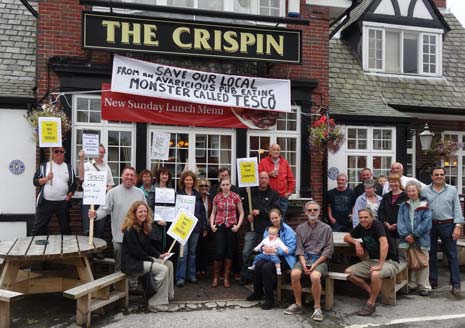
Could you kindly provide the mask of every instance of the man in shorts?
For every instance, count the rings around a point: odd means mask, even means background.
[[[374,213],[369,209],[365,209],[358,210],[359,220],[359,224],[348,234],[344,237],[344,241],[354,245],[356,250],[356,255],[362,258],[366,249],[369,258],[351,266],[344,271],[349,275],[348,280],[360,287],[370,295],[367,303],[356,313],[361,316],[370,316],[376,311],[376,300],[381,290],[382,283],[382,279],[395,276],[399,270],[399,262],[397,250],[393,241],[390,236],[386,232],[382,222],[374,219]],[[369,285],[366,280],[371,280]],[[361,243],[358,239],[358,238],[362,239]]]
[[[328,272],[327,260],[331,258],[334,249],[333,240],[333,234],[331,228],[326,224],[319,220],[320,207],[318,203],[314,201],[309,201],[304,206],[304,211],[308,219],[307,221],[299,225],[296,230],[296,250],[295,254],[298,259],[291,273],[291,284],[295,299],[295,303],[288,307],[284,312],[286,314],[297,314],[302,312],[302,292],[301,279],[302,273],[310,277],[312,288],[312,294],[314,302],[314,311],[311,318],[316,321],[323,321],[323,316],[320,303],[322,288],[321,280],[324,279]]]

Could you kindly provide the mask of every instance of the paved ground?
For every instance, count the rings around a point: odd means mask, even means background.
[[[347,282],[339,282],[336,286],[335,306],[333,310],[325,313],[325,320],[321,323],[315,323],[310,319],[312,304],[305,304],[305,314],[294,316],[286,316],[281,312],[292,301],[291,294],[286,294],[286,300],[276,308],[270,311],[261,310],[257,303],[243,301],[250,291],[235,282],[230,290],[220,287],[214,289],[209,286],[209,280],[204,281],[201,285],[188,285],[181,289],[176,289],[176,302],[170,309],[176,312],[158,313],[146,312],[141,305],[143,300],[139,297],[131,296],[129,310],[124,314],[117,308],[106,309],[105,315],[92,315],[92,327],[187,327],[191,328],[228,327],[252,328],[269,327],[332,327],[363,328],[367,327],[424,328],[434,327],[459,328],[465,327],[465,292],[460,296],[452,296],[447,285],[448,275],[443,267],[441,274],[440,288],[434,291],[430,298],[413,295],[400,295],[396,306],[378,305],[375,315],[368,318],[353,315],[367,301],[364,294]],[[59,294],[33,295],[12,304],[12,327],[75,327],[75,302],[64,298]],[[461,285],[465,287],[464,280]]]

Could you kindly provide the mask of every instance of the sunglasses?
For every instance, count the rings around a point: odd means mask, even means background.
[[[64,150],[54,150],[53,153],[58,154],[59,153],[63,154],[64,152]]]
[[[199,185],[200,188],[206,188],[209,186],[207,185]]]
[[[305,211],[310,212],[316,212],[319,210],[317,209],[308,209]]]

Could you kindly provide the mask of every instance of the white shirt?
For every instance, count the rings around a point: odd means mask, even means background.
[[[68,166],[64,161],[61,165],[53,162],[52,167],[53,178],[51,182],[47,182],[44,187],[44,199],[51,201],[61,201],[65,199],[67,195],[68,191],[68,185],[69,177]],[[50,162],[47,162],[45,176],[50,172]]]
[[[254,250],[257,252],[260,251],[262,246],[271,246],[275,248],[276,249],[280,248],[283,252],[284,251],[288,250],[288,248],[282,241],[279,237],[273,240],[271,240],[270,241],[269,236],[265,237],[260,244],[256,246]]]

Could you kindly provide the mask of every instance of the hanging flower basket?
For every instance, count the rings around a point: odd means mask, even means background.
[[[60,118],[61,122],[61,126],[62,136],[64,140],[66,136],[71,129],[71,123],[66,114],[66,113],[55,104],[50,103],[42,105],[41,110],[34,110],[28,113],[25,117],[33,129],[34,140],[38,141],[38,125],[39,117],[55,117]]]
[[[449,140],[439,139],[438,141],[434,141],[431,146],[430,150],[426,151],[428,155],[434,157],[432,158],[442,159],[447,158],[453,155],[459,150],[464,148],[465,144],[451,140]]]
[[[344,132],[342,128],[337,126],[333,118],[329,118],[328,114],[323,114],[311,124],[310,131],[309,143],[312,148],[317,149],[322,153],[326,148],[330,153],[334,154],[340,149],[345,139]]]

